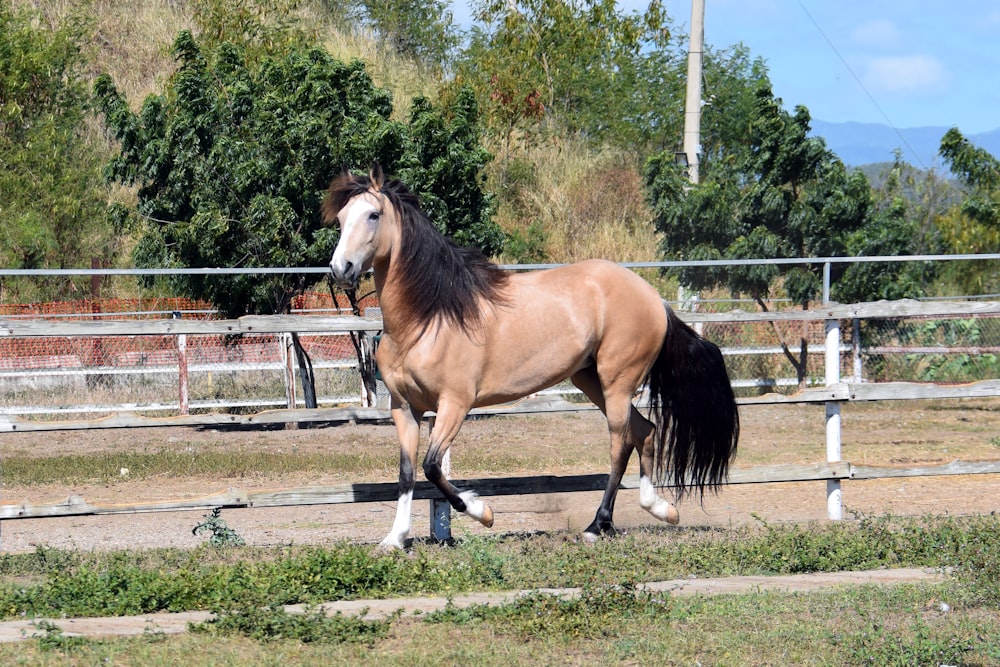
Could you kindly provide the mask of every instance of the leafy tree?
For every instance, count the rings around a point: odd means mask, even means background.
[[[889,254],[906,253],[913,243],[912,232],[900,210],[873,211],[870,184],[861,172],[850,172],[819,138],[809,136],[809,112],[799,105],[792,114],[785,110],[766,84],[756,90],[752,113],[743,117],[745,139],[723,146],[708,144],[703,182],[695,187],[687,183],[668,151],[649,159],[645,172],[648,194],[658,228],[663,234],[663,253],[670,259],[737,259],[845,256],[860,252],[879,251]],[[766,311],[766,298],[780,286],[792,300],[806,307],[821,294],[823,265],[789,265],[686,268],[681,275],[682,282],[697,289],[725,288],[750,295]],[[899,284],[898,275],[874,274],[858,270],[851,284],[855,296],[872,296]],[[797,357],[783,339],[785,354],[796,369],[801,384],[805,382],[807,356],[801,340]],[[831,278],[835,285],[852,268],[840,263],[832,266]]]
[[[225,41],[206,49],[186,30],[177,36],[173,49],[179,65],[164,94],[148,96],[138,114],[132,112],[107,76],[100,77],[95,87],[100,107],[122,150],[107,167],[111,179],[138,186],[138,207],[133,211],[117,206],[111,214],[138,234],[134,257],[138,267],[293,267],[321,265],[328,261],[336,241],[336,231],[321,225],[319,206],[331,177],[346,169],[365,169],[376,160],[390,173],[405,177],[423,195],[444,229],[463,242],[479,243],[486,253],[499,253],[504,237],[490,223],[491,202],[482,192],[479,174],[490,155],[479,146],[478,113],[470,92],[460,92],[449,102],[436,106],[424,99],[415,100],[410,127],[392,119],[391,95],[374,85],[361,62],[342,64],[320,49],[292,40],[273,50]],[[211,301],[226,315],[287,312],[293,297],[316,281],[309,274],[231,276],[175,276],[168,279],[179,292]],[[303,377],[309,378],[308,365],[299,346]]]
[[[961,207],[963,212],[974,220],[988,226],[1000,226],[1000,161],[986,150],[977,147],[967,140],[957,128],[950,128],[941,140],[940,153],[953,172],[969,190],[969,195]]]
[[[519,132],[544,130],[584,134],[598,143],[610,137],[620,139],[629,132],[638,115],[634,108],[643,50],[668,35],[666,17],[659,2],[653,2],[644,14],[622,15],[613,0],[480,0],[475,7],[475,24],[463,62],[459,66],[459,79],[474,85],[490,123],[503,143],[509,147]]]
[[[362,24],[370,28],[381,45],[428,68],[441,71],[447,68],[461,40],[448,2],[444,0],[355,0],[358,4]]]
[[[902,161],[901,154],[897,152],[896,159],[885,173],[882,185],[874,190],[868,218],[862,227],[849,235],[846,245],[848,256],[890,256],[896,254],[932,254],[941,250],[940,241],[934,222],[941,212],[947,187],[933,172],[926,172],[920,179],[913,168]],[[842,276],[832,287],[833,300],[847,303],[878,299],[893,300],[921,296],[936,277],[936,267],[928,263],[857,263],[848,265]]]
[[[102,180],[99,138],[88,131],[85,123],[89,98],[84,76],[84,62],[80,46],[86,40],[87,24],[74,19],[49,29],[33,11],[13,8],[9,0],[0,1],[0,222],[0,264],[14,268],[63,268],[89,266],[93,259],[110,260],[116,246],[110,228],[102,224],[108,194]],[[19,285],[19,298],[51,298],[55,294],[82,287],[69,278],[48,279],[46,287]]]
[[[747,120],[753,114],[756,103],[755,91],[762,85],[769,85],[766,63],[760,58],[752,58],[748,49],[742,43],[723,49],[716,49],[706,45],[703,56],[703,102],[700,132],[702,146],[701,163],[725,159],[734,146],[745,141]],[[651,49],[644,49],[641,57],[632,128],[634,134],[626,137],[626,144],[632,148],[673,151],[679,145],[684,123],[687,72],[688,46],[685,36],[676,40],[668,39]]]
[[[949,250],[958,253],[991,253],[1000,249],[1000,161],[987,151],[976,146],[963,136],[957,128],[951,128],[941,140],[940,153],[964,188],[965,194],[961,202],[938,221]],[[1000,281],[1000,267],[997,262],[980,262],[972,264],[964,262],[950,262],[945,269],[948,278],[966,293],[995,290]]]
[[[136,216],[118,208],[116,215],[131,219],[141,235],[134,255],[139,266],[313,266],[326,262],[335,243],[334,230],[322,227],[317,209],[331,177],[342,170],[381,162],[388,172],[406,176],[429,202],[448,232],[465,242],[479,242],[487,253],[499,252],[503,237],[489,225],[489,201],[479,188],[478,173],[490,156],[477,143],[476,108],[468,93],[458,95],[452,107],[439,109],[423,98],[415,101],[411,128],[391,119],[391,95],[375,86],[359,61],[344,65],[317,48],[292,47],[287,54],[262,58],[256,66],[249,66],[240,47],[226,42],[206,54],[189,32],[180,33],[173,48],[180,65],[167,94],[148,97],[138,115],[132,112],[106,76],[95,85],[102,110],[122,149],[107,169],[112,179],[139,186]],[[290,276],[180,276],[172,279],[178,290],[214,302],[226,315],[285,312],[296,294],[312,281],[306,274]]]

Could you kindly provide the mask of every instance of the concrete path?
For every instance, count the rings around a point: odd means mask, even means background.
[[[906,583],[936,583],[944,580],[944,575],[938,571],[913,568],[777,576],[749,576],[707,579],[683,579],[640,584],[641,589],[678,595],[704,595],[727,594],[755,591],[805,592],[868,584],[887,585]],[[58,627],[65,636],[99,637],[141,635],[145,633],[177,634],[187,631],[189,624],[203,622],[211,618],[212,614],[203,610],[178,613],[156,613],[126,617],[54,619],[24,619],[0,623],[0,642],[15,642],[46,634],[48,623]],[[429,612],[445,608],[449,601],[444,598],[425,597],[330,602],[320,605],[328,614],[361,615],[367,619],[381,619],[402,609],[405,615]],[[454,606],[465,607],[484,604],[499,605],[535,591],[512,591],[476,593],[456,596],[450,600]],[[579,594],[580,588],[541,589],[541,592],[569,596]],[[285,608],[291,613],[302,612],[304,605],[290,605]]]

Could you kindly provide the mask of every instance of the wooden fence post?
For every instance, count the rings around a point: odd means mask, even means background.
[[[176,343],[177,347],[178,361],[178,389],[179,411],[180,415],[189,415],[189,387],[188,360],[186,347],[186,334],[178,334]],[[173,311],[173,319],[180,319],[182,314],[178,311]]]

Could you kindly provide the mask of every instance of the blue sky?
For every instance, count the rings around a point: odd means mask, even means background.
[[[790,108],[804,104],[814,118],[834,122],[854,121],[894,125],[898,129],[929,126],[957,126],[967,135],[1000,128],[1000,0],[706,0],[705,40],[716,49],[742,41],[754,55],[766,59],[775,94]],[[668,13],[676,22],[676,30],[686,32],[690,20],[691,0],[664,0]],[[649,0],[619,0],[619,6],[627,11],[644,9]],[[469,8],[456,0],[455,19],[467,24]]]

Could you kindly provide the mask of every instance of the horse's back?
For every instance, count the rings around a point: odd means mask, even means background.
[[[588,318],[603,326],[614,325],[608,320],[613,319],[630,326],[662,320],[665,327],[666,317],[661,297],[651,285],[633,272],[611,261],[591,259],[543,271],[515,275],[512,281],[515,291],[514,299],[521,308],[536,309],[540,306],[556,311],[571,311],[581,318]]]
[[[644,364],[652,359],[662,343],[667,324],[666,313],[662,300],[654,288],[635,273],[613,262],[602,260],[588,260],[548,270],[512,276],[510,304],[497,309],[499,335],[509,341],[519,335],[531,338],[540,353],[563,357],[575,353],[577,366],[597,356],[602,349],[607,352],[612,349],[621,353],[635,352]]]

